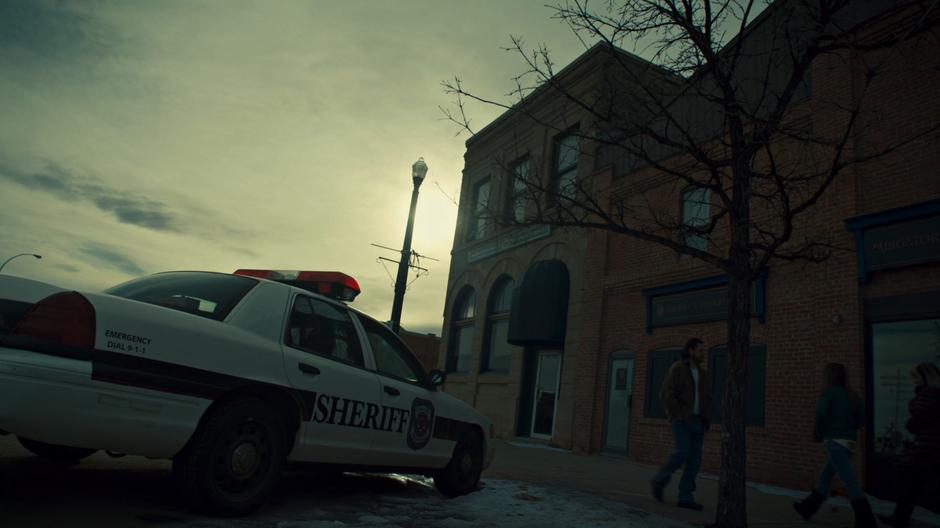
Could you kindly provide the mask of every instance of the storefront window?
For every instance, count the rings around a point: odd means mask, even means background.
[[[914,394],[910,371],[918,364],[924,362],[940,363],[940,319],[873,324],[872,329],[872,350],[874,447],[876,452],[888,455],[898,455],[911,445],[913,437],[905,428],[908,417],[908,403]]]

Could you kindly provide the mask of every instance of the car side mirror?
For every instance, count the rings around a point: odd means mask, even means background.
[[[429,372],[429,378],[432,386],[436,387],[440,386],[444,384],[446,380],[446,373],[440,370],[436,369]]]

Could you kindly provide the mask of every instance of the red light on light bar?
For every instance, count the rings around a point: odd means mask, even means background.
[[[343,301],[352,302],[361,291],[359,284],[355,279],[341,272],[315,271],[260,270],[256,269],[238,269],[233,274],[266,279],[281,282],[302,288],[326,296]]]

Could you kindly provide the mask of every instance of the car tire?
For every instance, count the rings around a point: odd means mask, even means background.
[[[227,516],[245,515],[260,508],[279,479],[286,457],[285,427],[277,412],[261,400],[252,398],[232,401],[213,411],[199,428],[187,446],[173,461],[173,476],[182,495],[192,508],[202,512]]]
[[[86,448],[81,448],[51,444],[37,441],[18,436],[17,439],[23,448],[42,458],[58,462],[70,463],[83,459],[93,454],[98,450]]]
[[[442,470],[434,475],[434,482],[437,489],[443,494],[450,497],[455,497],[469,493],[477,488],[482,470],[484,454],[484,449],[482,437],[476,430],[470,430],[462,436],[455,447],[452,457],[447,466]]]

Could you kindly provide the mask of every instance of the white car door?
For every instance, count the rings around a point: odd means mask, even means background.
[[[373,449],[383,454],[386,465],[409,467],[443,467],[450,459],[454,444],[453,440],[434,436],[437,401],[441,393],[429,388],[425,373],[419,362],[395,334],[383,325],[369,318],[356,315],[366,334],[366,344],[373,357],[381,391],[383,409],[389,417],[376,432]]]
[[[304,404],[304,414],[298,441],[291,455],[292,460],[319,462],[369,464],[375,463],[372,448],[376,422],[381,410],[380,388],[377,377],[366,362],[358,331],[351,319],[349,310],[342,305],[302,294],[295,294],[283,338],[284,367],[291,385],[300,391]]]

